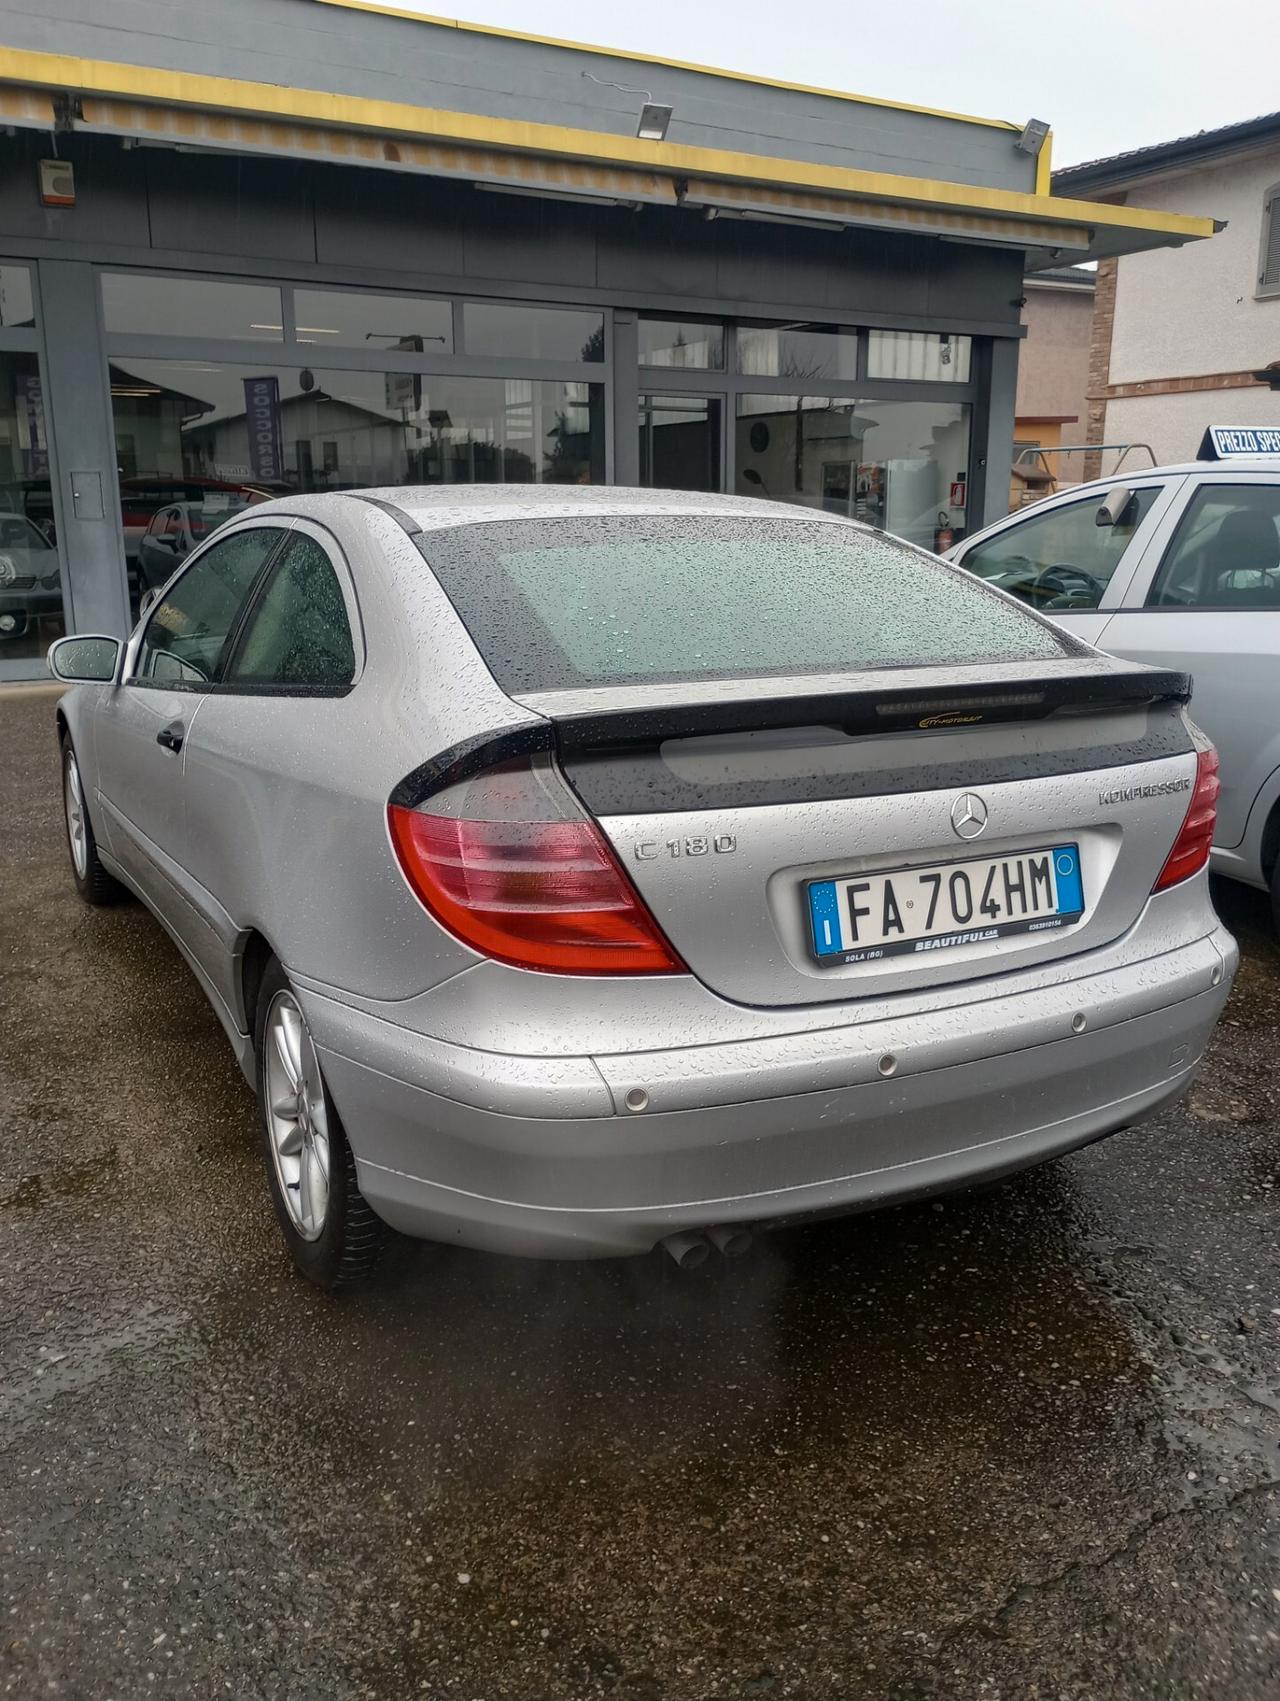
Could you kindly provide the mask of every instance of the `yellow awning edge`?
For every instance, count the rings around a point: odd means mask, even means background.
[[[574,172],[617,174],[612,188],[603,177],[581,179],[587,192],[668,204],[687,195],[690,183],[713,184],[739,195],[744,187],[784,199],[798,217],[813,212],[839,222],[882,224],[1015,244],[1073,251],[1073,259],[1202,239],[1214,234],[1212,219],[1053,196],[695,146],[307,89],[26,50],[0,47],[0,102],[41,102],[34,122],[52,121],[52,94],[72,98],[71,125],[116,134],[173,134],[189,123],[188,140],[205,145],[306,155],[388,167],[534,183]],[[540,171],[515,164],[520,159],[544,161]],[[923,216],[887,218],[887,207]],[[553,162],[561,171],[546,175],[545,162]],[[250,138],[251,123],[267,126]],[[477,170],[476,151],[489,159]]]

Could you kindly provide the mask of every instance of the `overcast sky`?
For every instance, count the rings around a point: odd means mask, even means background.
[[[1054,164],[1062,166],[1280,109],[1280,10],[1269,0],[975,0],[910,0],[903,4],[855,4],[850,0],[646,0],[642,4],[587,8],[578,0],[476,0],[461,16],[471,21],[660,55],[983,116],[1013,119],[1045,118],[1055,129]],[[449,7],[413,0],[404,9],[450,16]]]

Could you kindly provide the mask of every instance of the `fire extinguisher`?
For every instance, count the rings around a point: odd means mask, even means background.
[[[951,547],[954,541],[954,534],[953,527],[945,511],[939,511],[937,518],[938,522],[934,535],[934,545],[935,553],[941,554]]]

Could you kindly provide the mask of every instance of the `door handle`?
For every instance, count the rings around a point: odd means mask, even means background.
[[[159,731],[156,735],[156,743],[175,753],[181,752],[185,735],[185,725],[180,721],[174,721]]]

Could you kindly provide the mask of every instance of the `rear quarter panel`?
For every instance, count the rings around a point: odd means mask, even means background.
[[[229,937],[225,974],[233,974],[234,942],[251,929],[262,933],[290,972],[318,984],[390,1000],[421,992],[478,960],[431,919],[405,884],[390,844],[386,822],[387,797],[409,770],[476,731],[536,719],[500,694],[411,541],[389,517],[346,500],[330,514],[329,547],[339,546],[351,569],[364,633],[365,659],[355,684],[345,697],[317,698],[218,693],[207,698],[187,751],[187,835],[196,895]]]

